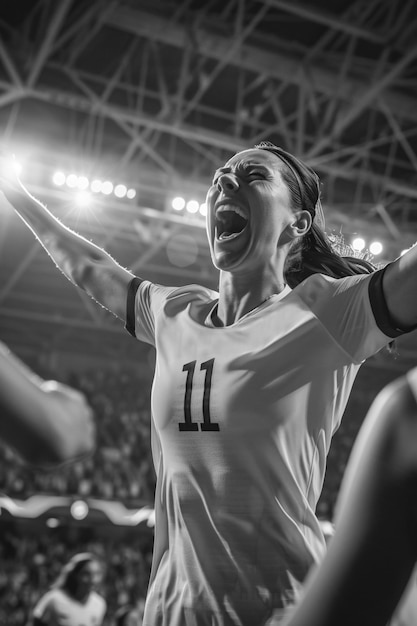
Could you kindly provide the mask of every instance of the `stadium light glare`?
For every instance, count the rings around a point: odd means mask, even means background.
[[[182,197],[178,196],[174,198],[173,199],[171,203],[172,208],[176,211],[180,211],[184,209],[186,202],[185,204],[185,199]]]
[[[374,255],[378,255],[382,253],[383,247],[382,243],[375,241],[376,242],[372,242],[369,248],[370,252]]]
[[[23,168],[22,164],[14,158],[13,159],[11,162],[11,166],[13,170],[16,174],[18,176],[20,176],[22,172]]]
[[[352,245],[353,249],[359,251],[363,250],[365,247],[365,241],[363,238],[359,237],[353,240]]]
[[[69,174],[66,178],[66,185],[70,188],[76,188],[77,186],[78,180],[78,176],[74,174]]]
[[[56,171],[53,176],[53,183],[57,186],[61,186],[65,184],[66,178],[65,174],[61,171]]]
[[[136,196],[136,190],[132,188],[131,188],[127,190],[127,194],[126,195],[128,199],[134,199]]]
[[[77,188],[81,190],[86,190],[89,186],[89,181],[87,177],[85,176],[78,176],[77,181]]]
[[[10,159],[5,159],[2,165],[2,171],[1,173],[4,178],[14,178],[16,174],[19,177],[23,169],[21,164],[13,157],[9,158]]]
[[[91,195],[89,192],[85,191],[79,191],[75,196],[75,202],[77,206],[82,208],[87,207],[91,204]]]
[[[186,205],[186,208],[188,212],[194,214],[198,212],[200,207],[200,205],[198,201],[194,200],[189,200]]]
[[[207,205],[204,201],[204,203],[200,204],[199,211],[202,216],[206,216],[207,214]]]
[[[116,197],[121,198],[125,197],[127,193],[127,189],[125,185],[123,184],[117,184],[114,189],[114,193]]]
[[[103,184],[101,180],[97,179],[96,179],[92,181],[90,187],[91,191],[95,193],[98,193],[102,191],[102,186]]]
[[[105,195],[109,195],[112,193],[113,189],[113,184],[111,181],[107,180],[105,181],[104,181],[102,185],[101,192]]]

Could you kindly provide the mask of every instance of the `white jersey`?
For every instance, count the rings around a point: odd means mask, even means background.
[[[166,288],[145,281],[140,284],[134,303],[134,331],[137,337],[156,346],[156,366],[152,394],[152,448],[157,477],[154,557],[143,625],[147,626],[257,626],[276,623],[284,608],[292,603],[310,567],[322,557],[325,545],[315,510],[324,479],[326,458],[333,432],[338,428],[359,365],[391,340],[376,325],[369,297],[369,274],[335,280],[316,274],[291,291],[288,287],[228,327],[211,327],[205,320],[218,295],[201,287]]]
[[[72,598],[60,588],[52,588],[37,603],[33,612],[34,617],[39,619],[48,626],[101,626],[106,612],[106,603],[103,597],[92,590],[88,599],[85,603],[81,603]]]

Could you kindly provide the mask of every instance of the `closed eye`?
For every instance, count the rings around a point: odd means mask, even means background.
[[[240,171],[240,175],[250,180],[250,181],[259,179],[264,180],[270,178],[271,174],[267,168],[261,167],[260,168],[251,166],[244,168],[242,167]]]
[[[251,178],[258,178],[263,179],[267,178],[267,174],[266,172],[258,171],[252,171],[248,173],[247,176]]]
[[[245,178],[251,180],[255,180],[259,179],[261,180],[265,180],[271,177],[271,173],[266,169],[253,169],[241,168],[237,167],[234,174],[239,177]],[[218,181],[222,174],[229,173],[229,171],[219,169],[215,174],[212,181],[213,186],[217,185]]]

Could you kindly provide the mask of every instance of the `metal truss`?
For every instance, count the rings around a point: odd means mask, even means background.
[[[323,197],[330,230],[381,238],[386,246],[388,260],[413,243],[417,230],[417,45],[415,40],[417,9],[414,0],[394,3],[390,0],[349,0],[300,2],[287,0],[108,0],[40,0],[27,3],[27,10],[0,7],[0,139],[3,149],[29,154],[28,186],[70,225],[106,248],[119,260],[146,277],[168,283],[203,282],[215,288],[216,276],[210,264],[202,224],[172,216],[166,205],[171,194],[182,192],[203,197],[214,169],[236,151],[268,139],[299,156],[315,168],[323,181]],[[66,282],[3,202],[0,206],[0,333],[5,341],[33,351],[91,348],[92,353],[128,358],[131,352],[115,320]],[[48,184],[48,175],[56,165],[116,177],[139,190],[137,201],[129,206],[109,200],[88,223],[67,209],[68,198]],[[192,238],[198,249],[189,265],[174,265],[166,251],[180,251]]]

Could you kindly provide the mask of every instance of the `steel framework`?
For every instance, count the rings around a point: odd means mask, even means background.
[[[215,287],[217,277],[210,263],[202,222],[172,215],[167,204],[171,194],[183,193],[203,198],[214,169],[236,151],[267,139],[295,153],[315,168],[323,181],[323,195],[329,230],[341,232],[348,238],[355,233],[384,240],[387,261],[415,241],[417,230],[417,42],[417,6],[413,0],[394,3],[390,0],[315,0],[307,3],[294,0],[88,0],[39,0],[0,7],[0,132],[2,148],[26,157],[25,179],[29,188],[67,224],[102,245],[121,262],[143,276],[170,284],[201,282]],[[66,282],[4,200],[0,204],[0,336],[19,352],[87,351],[102,358],[129,358],[135,349],[115,319]],[[133,203],[106,198],[96,202],[96,211],[84,217],[70,206],[70,195],[50,184],[51,172],[55,167],[122,180],[139,191]]]

